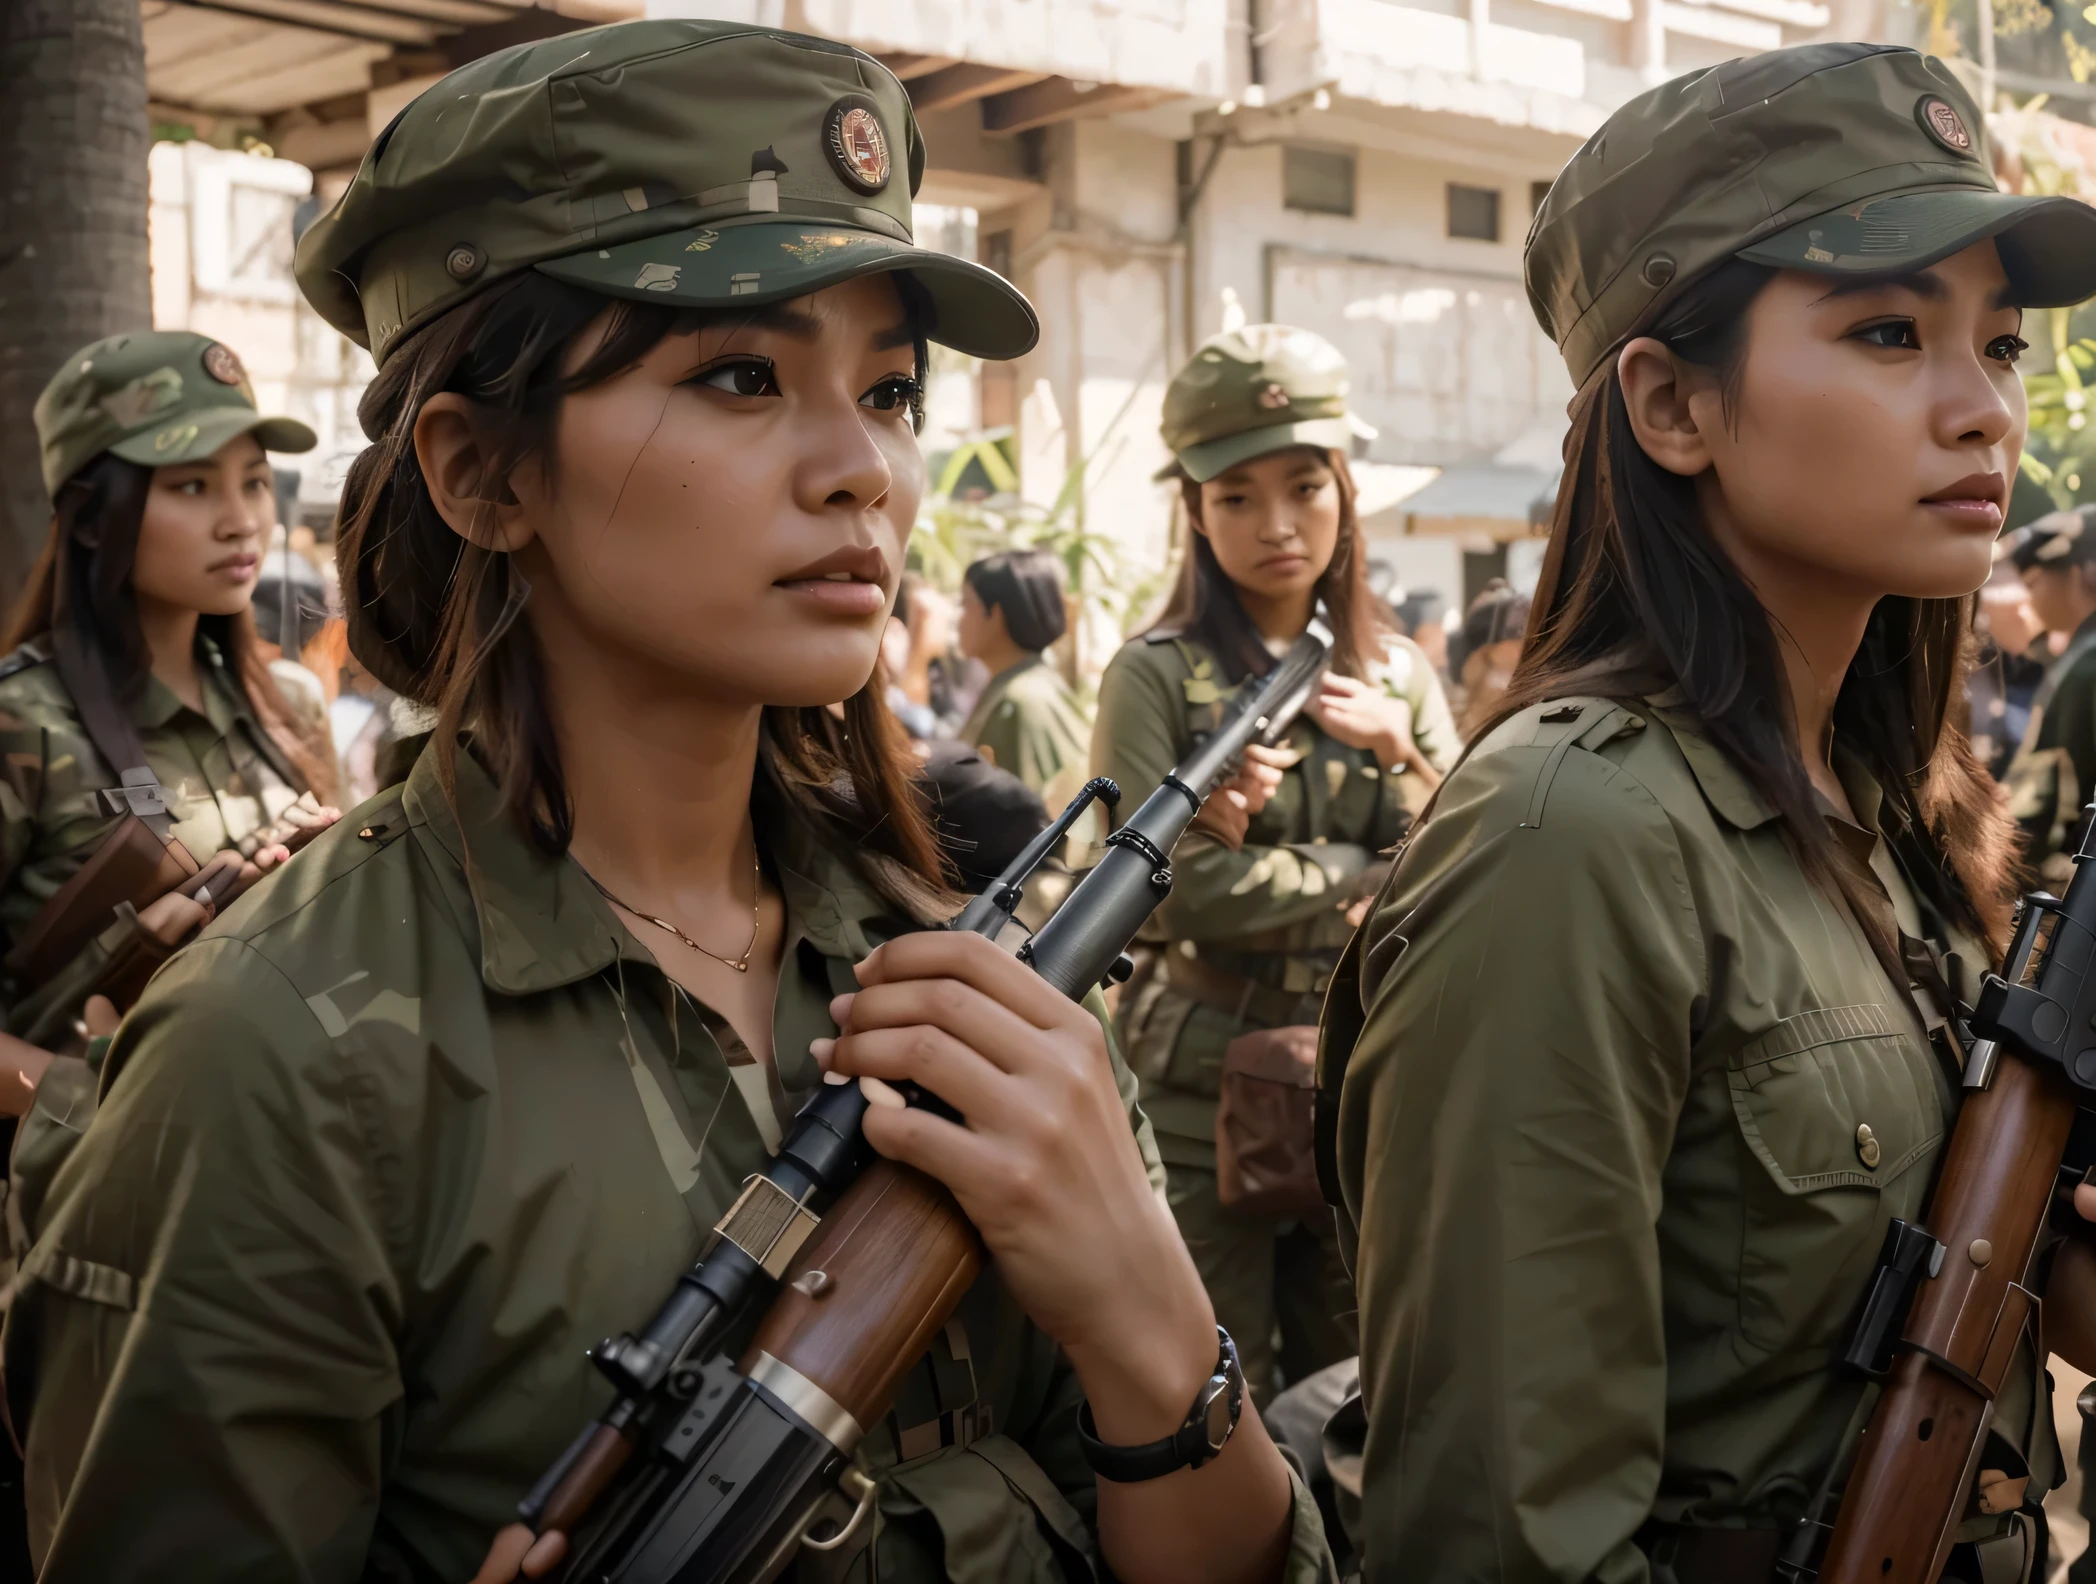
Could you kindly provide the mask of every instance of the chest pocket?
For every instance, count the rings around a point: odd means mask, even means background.
[[[1846,1322],[1868,1276],[1889,1218],[1918,1216],[1947,1127],[1940,1077],[1932,1053],[1904,1013],[1874,1004],[1810,1010],[1785,1019],[1738,1051],[1727,1071],[1731,1103],[1744,1144],[1755,1164],[1743,1172],[1743,1221],[1739,1279],[1740,1329],[1756,1343],[1773,1349],[1827,1345]]]

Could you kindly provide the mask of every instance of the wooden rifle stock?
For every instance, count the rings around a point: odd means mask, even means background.
[[[1920,1285],[1891,1374],[1860,1443],[1819,1576],[1820,1584],[1935,1584],[1967,1504],[1997,1394],[2024,1334],[2040,1339],[2038,1296],[2022,1286],[2049,1204],[2077,1105],[2073,1087],[2058,1066],[2040,1065],[2003,1048],[1991,1087],[1966,1094],[1927,1217],[1930,1231],[1945,1247],[1940,1272]]]
[[[979,1236],[946,1187],[912,1168],[877,1159],[839,1199],[794,1262],[739,1366],[748,1375],[764,1353],[792,1367],[852,1415],[863,1431],[876,1426],[892,1407],[906,1372],[922,1357],[979,1275],[985,1257]]]

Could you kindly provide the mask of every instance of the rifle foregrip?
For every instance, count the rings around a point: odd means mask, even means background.
[[[1992,1087],[1966,1095],[1927,1218],[1932,1232],[1947,1247],[1939,1274],[1921,1283],[1889,1381],[1861,1441],[1819,1576],[1820,1584],[1935,1584],[1963,1513],[1997,1393],[2038,1306],[2035,1296],[2022,1286],[2077,1104],[2062,1072],[2005,1052]]]
[[[912,1168],[877,1159],[842,1196],[797,1256],[739,1366],[746,1376],[758,1370],[766,1354],[813,1385],[852,1418],[853,1438],[878,1424],[892,1406],[904,1375],[920,1359],[975,1280],[985,1260],[979,1236],[945,1187]]]
[[[556,1531],[571,1535],[583,1522],[595,1502],[630,1459],[634,1444],[612,1425],[598,1424],[549,1497],[535,1527],[540,1534]]]

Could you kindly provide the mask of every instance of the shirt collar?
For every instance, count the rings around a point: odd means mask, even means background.
[[[1686,708],[1678,688],[1646,700],[1651,711],[1672,733],[1702,793],[1714,811],[1737,829],[1752,830],[1776,818],[1778,813],[1723,751],[1707,736],[1701,720]]]
[[[454,805],[444,797],[433,751],[420,755],[403,792],[403,809],[411,823],[419,822],[463,870],[480,932],[483,981],[493,990],[516,996],[570,985],[601,972],[621,957],[652,964],[654,959],[628,933],[571,856],[549,857],[531,843],[502,808],[499,787],[469,751],[454,758]],[[788,958],[803,940],[823,956],[857,962],[890,932],[876,922],[895,912],[851,867],[814,839],[803,822],[790,816],[761,778],[752,806],[759,841],[785,897]]]
[[[226,672],[223,652],[212,638],[199,633],[195,647],[204,717],[221,738],[231,732],[238,723],[249,718],[244,699]],[[148,671],[144,685],[129,707],[132,720],[141,730],[161,730],[188,707],[163,681]]]

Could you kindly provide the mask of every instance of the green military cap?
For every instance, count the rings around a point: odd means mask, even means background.
[[[1587,142],[1553,184],[1527,239],[1526,276],[1532,307],[1582,386],[1609,355],[1696,278],[1733,256],[1776,266],[1858,278],[1921,269],[1981,240],[1994,239],[2022,307],[2074,304],[2096,292],[2096,211],[2074,199],[2012,196],[1999,191],[1987,156],[1981,115],[1944,65],[1907,48],[1853,43],[1820,43],[1767,52],[1674,79],[1625,104]]]
[[[34,409],[44,481],[50,494],[104,451],[134,463],[158,466],[207,458],[234,437],[251,432],[267,450],[302,453],[316,446],[316,434],[301,421],[259,414],[245,369],[231,349],[209,337],[185,331],[132,332],[103,339],[72,355],[42,390]]]
[[[826,40],[728,22],[652,18],[584,30],[499,51],[452,72],[411,102],[375,141],[337,205],[302,236],[295,264],[301,290],[324,317],[383,362],[404,334],[494,283],[527,268],[615,297],[692,306],[763,306],[871,273],[909,268],[930,295],[936,319],[931,338],[976,356],[1014,358],[1034,345],[1039,324],[1023,293],[984,267],[913,245],[911,202],[926,156],[908,97],[893,73],[867,54]]]
[[[1207,482],[1232,466],[1275,451],[1301,445],[1344,450],[1354,437],[1372,438],[1377,431],[1348,412],[1349,372],[1345,358],[1331,343],[1305,329],[1264,323],[1224,332],[1203,343],[1171,382],[1163,400],[1161,434],[1176,460],[1157,475],[1161,479],[1181,470],[1197,483]]]

